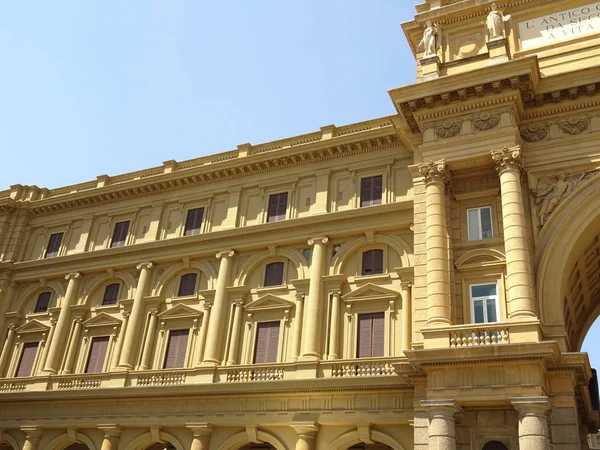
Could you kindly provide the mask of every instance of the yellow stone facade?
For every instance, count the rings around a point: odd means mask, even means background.
[[[466,449],[576,450],[595,445],[599,422],[597,384],[587,356],[579,350],[600,306],[600,2],[535,0],[496,3],[486,0],[426,0],[403,28],[416,59],[417,83],[388,91],[398,114],[342,127],[330,125],[310,134],[259,145],[243,144],[233,151],[182,162],[168,161],[159,167],[52,190],[16,185],[0,193],[0,439],[2,450],[227,450]],[[201,211],[201,219],[193,226],[193,213]]]

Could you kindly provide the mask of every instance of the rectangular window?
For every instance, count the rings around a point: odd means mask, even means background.
[[[39,294],[34,310],[34,313],[42,313],[47,312],[51,299],[52,293],[50,292],[44,292]]]
[[[179,297],[191,296],[195,294],[196,291],[197,275],[196,273],[189,273],[191,274],[186,274],[181,277],[180,282],[178,293]]]
[[[492,222],[491,207],[486,207],[467,209],[468,235],[468,241],[474,241],[493,238]]]
[[[163,367],[166,369],[180,368],[184,368],[189,334],[189,329],[184,329],[182,330],[171,330],[169,334],[169,338]]]
[[[366,275],[383,274],[383,250],[377,249],[373,250],[367,251],[363,253],[362,268],[362,275]]]
[[[490,284],[479,284],[470,286],[471,298],[472,319],[473,323],[491,323],[498,322],[498,305],[497,284],[494,283]]]
[[[64,234],[63,232],[59,233],[51,234],[48,244],[44,258],[52,258],[58,256]]]
[[[380,174],[379,176],[369,177],[361,179],[361,191],[360,196],[361,202],[360,206],[365,207],[379,205],[382,203],[382,198],[383,178]]]
[[[125,246],[130,224],[130,221],[122,221],[124,222],[119,222],[115,224],[114,230],[111,243],[111,248],[120,247]]]
[[[39,345],[38,341],[33,343],[24,343],[23,348],[15,376],[18,377],[27,377],[31,376]]]
[[[380,357],[384,356],[384,334],[385,314],[382,312],[379,313],[358,314],[358,331],[357,354],[357,358],[367,358]]]
[[[288,192],[284,193],[276,194],[269,196],[269,200],[268,215],[267,221],[272,222],[281,221],[286,219],[286,215],[288,199]]]
[[[187,236],[200,234],[204,211],[204,208],[197,208],[188,210],[186,219],[184,235]]]
[[[94,337],[92,340],[91,346],[87,363],[85,370],[85,373],[99,373],[103,372],[109,341],[108,335],[103,337]]]
[[[265,271],[265,278],[264,285],[265,287],[272,286],[279,286],[283,284],[284,262],[275,262],[267,265]]]
[[[280,328],[280,322],[276,321],[272,322],[268,322],[258,323],[257,330],[254,357],[254,363],[256,364],[277,362]]]
[[[120,283],[114,283],[106,286],[103,298],[102,305],[113,305],[117,303],[120,289]]]

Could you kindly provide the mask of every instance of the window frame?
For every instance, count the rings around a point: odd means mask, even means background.
[[[378,311],[374,312],[360,312],[356,313],[355,348],[355,358],[357,359],[376,358],[385,357],[386,353],[386,321],[387,323],[385,311]],[[360,350],[360,322],[361,316],[372,316],[371,319],[373,319],[375,315],[379,316],[382,322],[382,327],[381,333],[382,337],[381,348],[381,356],[373,356],[372,354],[369,356],[359,356]],[[371,328],[371,343],[373,344],[374,337],[373,328]],[[372,352],[373,348],[371,344],[371,352]]]
[[[467,207],[465,212],[466,216],[467,236],[467,240],[470,242],[475,242],[487,240],[495,238],[494,227],[494,220],[493,209],[491,205],[485,205],[487,206],[471,207]],[[487,237],[483,237],[482,221],[482,217],[481,212],[486,209],[489,210],[490,218],[491,236]],[[471,230],[469,214],[470,211],[478,211],[478,238],[472,239],[470,234]]]
[[[471,314],[471,318],[470,323],[472,324],[481,325],[492,324],[501,322],[500,297],[500,288],[499,283],[495,282],[483,282],[479,283],[469,283],[468,290],[469,288],[469,298]],[[493,285],[496,287],[496,296],[480,297],[473,297],[472,288],[479,286],[490,286]],[[483,310],[484,314],[484,322],[475,322],[475,302],[480,300],[484,300],[484,306]],[[487,302],[490,298],[494,298],[495,304],[496,316],[497,320],[493,322],[490,322],[487,317],[488,314],[487,309]]]
[[[375,175],[368,175],[360,176],[359,186],[358,201],[358,207],[363,208],[377,206],[384,204],[385,190],[385,179],[384,175],[380,173]],[[363,199],[364,194],[363,191],[363,182],[367,180],[373,180],[377,178],[381,178],[381,194],[379,199],[373,199],[372,195],[370,200]],[[375,189],[375,183],[372,183],[371,189],[374,191]]]
[[[250,364],[276,364],[282,362],[282,357],[281,353],[282,349],[282,344],[284,328],[281,320],[263,320],[254,322],[254,329],[251,355],[250,356],[251,361]],[[278,328],[277,349],[277,353],[274,361],[260,362],[256,362],[256,355],[258,340],[258,334],[259,328],[261,324],[275,324],[276,323]]]
[[[287,265],[285,261],[276,260],[274,261],[270,261],[265,263],[264,265],[262,277],[262,286],[260,287],[269,288],[280,287],[286,285],[286,273]],[[281,266],[281,282],[278,284],[267,284],[268,270],[269,266],[272,266],[276,264]]]
[[[51,233],[47,240],[44,248],[43,259],[49,259],[58,257],[62,255],[62,251],[65,243],[66,231],[56,231]],[[60,241],[56,250],[55,254],[50,254],[49,252],[50,246],[53,236],[58,236],[56,235],[61,235]]]
[[[265,223],[274,223],[284,221],[289,218],[289,212],[291,208],[291,196],[289,191],[279,191],[267,195],[266,208],[265,207],[266,213]],[[270,211],[271,202],[271,198],[286,195],[286,206],[283,215],[281,213],[275,216],[271,216]],[[284,218],[278,218],[282,216]],[[279,204],[278,209],[280,205]]]
[[[178,298],[195,297],[198,291],[201,274],[197,271],[188,271],[182,274],[178,277],[178,281],[177,285],[176,292],[174,292],[174,298]],[[181,295],[181,290],[182,286],[183,278],[190,275],[195,275],[195,281],[193,291],[193,293],[185,295]]]
[[[360,261],[359,263],[360,267],[359,276],[366,277],[371,276],[382,275],[386,273],[387,266],[386,262],[386,258],[387,254],[383,248],[371,248],[360,252]],[[373,252],[381,252],[381,272],[377,272],[365,273],[365,255]]]
[[[119,302],[123,287],[123,283],[121,282],[110,282],[103,285],[103,292],[99,306],[114,306],[118,304]],[[114,303],[106,303],[106,297],[107,289],[111,286],[115,286],[113,285],[117,285],[119,286],[117,290],[116,297]]]
[[[108,368],[107,365],[110,358],[111,344],[111,335],[99,335],[89,338],[90,342],[87,349],[87,355],[83,368],[82,373],[89,374],[93,374],[106,373]],[[100,339],[106,339],[106,347],[104,357],[102,364],[102,370],[98,372],[95,371],[93,372],[88,371],[88,367],[90,362],[91,353],[93,348],[94,341]]]
[[[41,340],[37,340],[26,340],[20,343],[18,350],[17,358],[16,358],[13,372],[13,378],[21,379],[22,378],[27,378],[35,376],[37,369],[40,360],[41,354],[40,350],[43,350],[43,344]],[[29,375],[18,376],[18,375],[24,354],[25,348],[29,344],[36,344],[37,346],[36,352],[31,365],[31,369]]]
[[[48,314],[51,306],[51,304],[54,298],[54,292],[51,290],[44,290],[38,292],[34,306],[33,304],[32,314]],[[50,295],[47,305],[46,309],[42,311],[37,311],[38,302],[39,302],[41,295],[45,294],[47,293],[51,294]]]
[[[203,233],[203,229],[206,221],[206,206],[192,206],[185,209],[185,213],[183,223],[183,227],[182,236],[193,236],[198,235]],[[187,228],[190,211],[202,210],[201,218],[200,219],[200,223],[197,229],[197,232],[193,232],[188,234],[188,228]],[[196,228],[190,228],[190,230],[196,230]]]
[[[167,334],[165,340],[164,346],[164,350],[162,353],[162,362],[160,366],[160,370],[179,370],[188,368],[190,366],[189,362],[191,348],[193,345],[193,330],[189,328],[169,328],[166,333]],[[173,332],[183,332],[183,331],[187,332],[186,345],[183,358],[183,363],[181,367],[166,367],[169,349],[170,340]]]
[[[133,222],[130,218],[122,220],[115,221],[112,227],[112,232],[109,244],[109,248],[120,248],[128,245],[131,234]],[[122,241],[116,241],[115,242],[115,237],[117,230],[117,226],[124,223],[127,223],[127,230],[124,237]],[[114,245],[117,243],[122,243],[122,245]]]

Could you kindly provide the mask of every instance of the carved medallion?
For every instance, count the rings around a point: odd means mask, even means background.
[[[461,122],[452,122],[448,121],[436,126],[435,130],[438,137],[443,138],[451,138],[456,136],[460,133],[461,129]]]
[[[581,118],[570,118],[569,120],[559,123],[559,128],[566,134],[572,135],[576,135],[581,133],[587,130],[590,124],[590,119],[586,117]]]
[[[497,127],[500,122],[501,117],[499,113],[483,113],[473,119],[473,126],[476,130],[481,131],[487,131]]]
[[[542,140],[546,137],[548,133],[548,129],[547,125],[543,124],[530,124],[520,128],[520,132],[521,136],[525,141],[530,142],[537,142]]]

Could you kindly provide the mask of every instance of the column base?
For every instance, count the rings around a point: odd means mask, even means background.
[[[316,362],[321,360],[322,358],[321,354],[315,353],[309,353],[302,355],[298,360],[298,361],[303,362]]]

